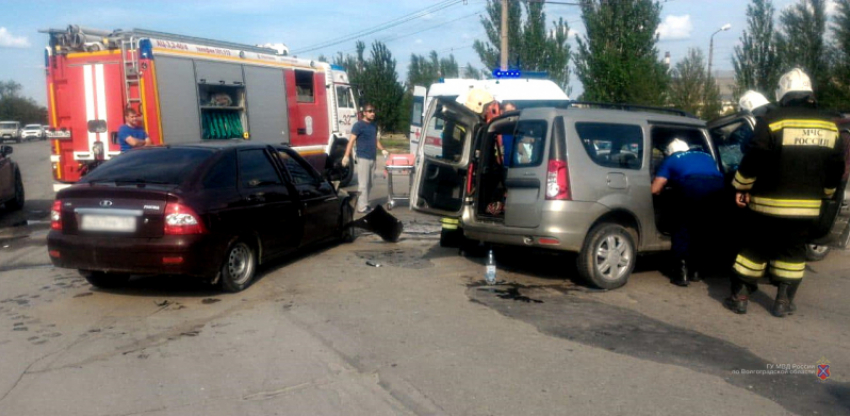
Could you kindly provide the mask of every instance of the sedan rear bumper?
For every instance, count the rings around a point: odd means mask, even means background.
[[[211,235],[196,235],[166,236],[159,238],[139,238],[81,235],[67,235],[57,231],[50,231],[47,240],[48,249],[52,263],[57,267],[85,270],[139,274],[177,274],[213,278],[219,270],[226,246],[226,241]]]

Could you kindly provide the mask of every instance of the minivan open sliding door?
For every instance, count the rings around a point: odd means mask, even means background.
[[[475,132],[480,122],[480,117],[451,99],[437,98],[432,102],[423,125],[422,139],[417,150],[414,180],[411,195],[411,208],[421,212],[454,217],[459,217],[463,206],[467,183],[467,172],[471,154],[471,146]]]

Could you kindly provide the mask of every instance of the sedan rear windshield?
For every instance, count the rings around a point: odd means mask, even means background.
[[[118,156],[97,168],[83,178],[80,182],[103,182],[165,184],[179,184],[205,160],[211,156],[215,151],[211,149],[191,148],[156,148],[152,149],[138,149]]]

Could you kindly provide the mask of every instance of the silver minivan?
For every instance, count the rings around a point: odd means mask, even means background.
[[[411,198],[411,209],[447,217],[449,223],[456,219],[465,239],[496,244],[524,246],[578,253],[577,264],[579,273],[592,285],[607,289],[618,288],[627,282],[639,253],[668,250],[672,244],[666,228],[663,198],[653,197],[650,186],[655,170],[663,159],[663,150],[673,138],[683,139],[693,148],[717,156],[705,122],[678,110],[608,104],[571,102],[558,106],[531,108],[505,114],[485,124],[481,118],[453,100],[435,100],[427,112],[423,131],[431,145],[419,147]],[[733,215],[723,211],[719,216]]]

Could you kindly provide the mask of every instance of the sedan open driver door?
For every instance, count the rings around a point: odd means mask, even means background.
[[[437,98],[432,103],[423,125],[422,139],[417,150],[414,180],[411,190],[411,207],[415,210],[422,212],[453,217],[460,217],[467,185],[467,172],[469,164],[474,133],[480,122],[479,117],[452,99],[444,98]]]

